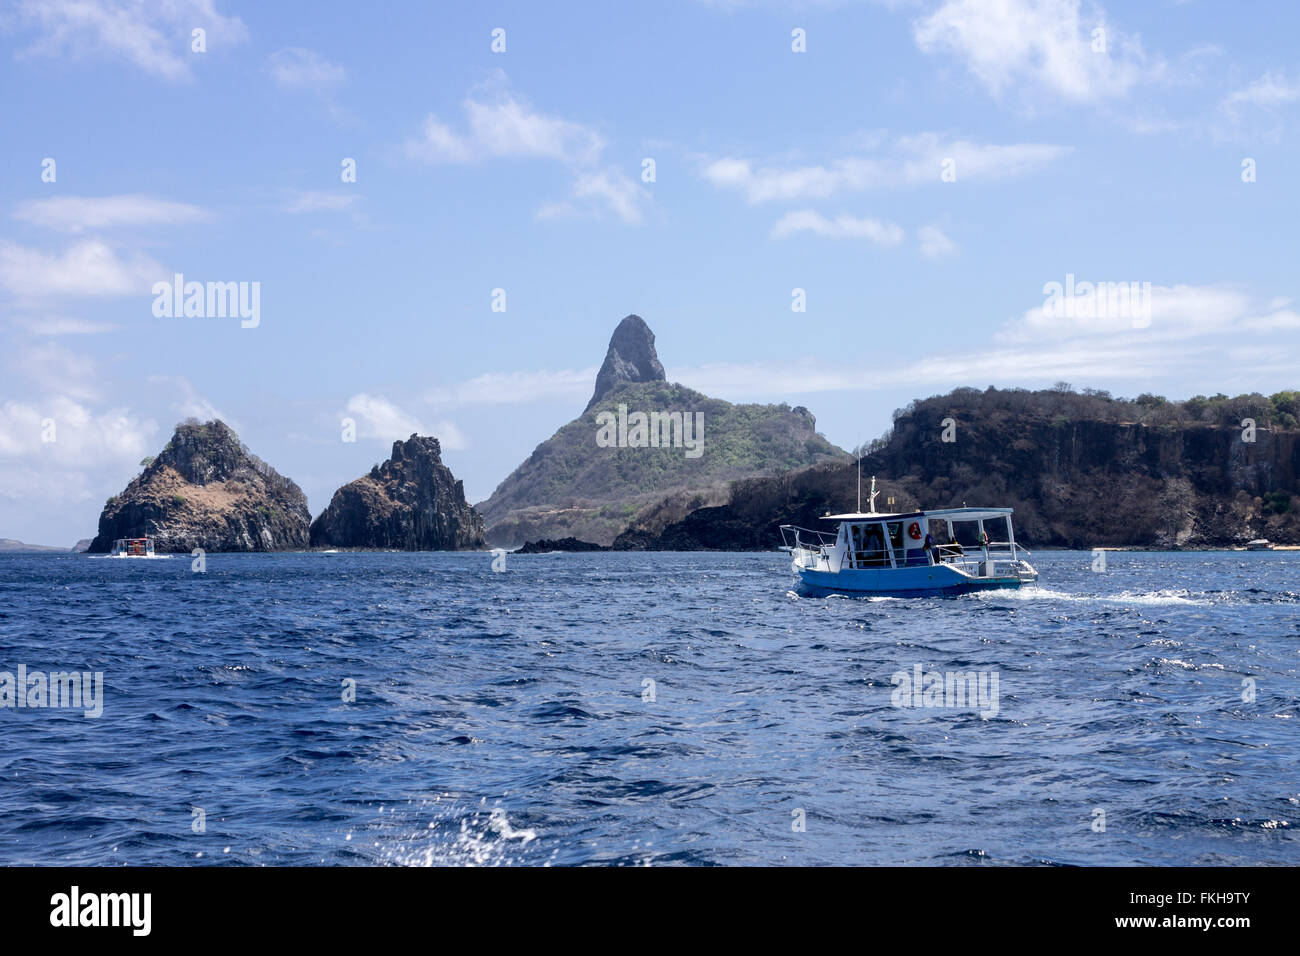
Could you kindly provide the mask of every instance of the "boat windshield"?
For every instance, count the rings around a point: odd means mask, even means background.
[[[878,523],[850,525],[853,566],[859,568],[877,568],[890,566],[889,556],[885,546],[885,533],[882,525]]]

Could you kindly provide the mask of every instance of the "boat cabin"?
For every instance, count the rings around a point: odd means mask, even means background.
[[[154,538],[146,536],[138,538],[121,538],[114,541],[111,557],[151,557],[154,553]]]
[[[840,522],[829,564],[840,569],[892,569],[948,563],[961,563],[988,555],[992,551],[1008,554],[1011,560],[1018,560],[1010,508],[955,508],[892,514],[852,513],[825,516],[823,520]]]

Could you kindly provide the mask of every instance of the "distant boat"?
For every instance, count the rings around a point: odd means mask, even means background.
[[[859,595],[904,596],[952,595],[987,589],[1014,588],[1037,582],[1037,572],[1026,559],[1029,553],[1015,543],[1011,508],[961,508],[896,513],[858,512],[825,516],[823,520],[839,522],[837,534],[781,525],[783,540],[792,556],[792,568],[803,586],[814,592]],[[975,523],[975,542],[969,553],[957,540],[954,524]],[[1006,541],[992,541],[984,522],[1005,523]],[[875,481],[873,477],[870,504],[874,509]],[[945,543],[936,544],[935,532],[940,532]]]
[[[1273,546],[1268,539],[1255,539],[1248,542],[1245,547],[1249,551],[1261,551],[1272,550]]]
[[[116,539],[111,552],[107,557],[114,558],[155,558],[160,556],[156,555],[154,549],[154,539],[150,536],[135,538],[124,538]]]

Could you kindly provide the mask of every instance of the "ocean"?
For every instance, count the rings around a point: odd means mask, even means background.
[[[1102,573],[1087,552],[1038,552],[1039,587],[938,599],[811,598],[797,595],[784,553],[511,554],[499,573],[486,553],[208,554],[203,574],[184,556],[146,562],[73,555],[0,555],[0,669],[29,706],[0,708],[0,864],[149,865],[716,865],[1297,864],[1300,803],[1300,552],[1109,553]],[[15,686],[20,666],[28,675],[75,671],[103,687],[92,707],[55,706]]]

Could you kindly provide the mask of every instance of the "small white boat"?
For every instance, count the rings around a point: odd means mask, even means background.
[[[892,596],[956,595],[983,589],[1014,588],[1037,582],[1037,572],[1026,558],[1030,553],[1015,543],[1011,508],[961,508],[897,513],[859,512],[825,516],[823,520],[839,522],[837,534],[781,525],[783,539],[792,556],[792,568],[804,589],[813,593]],[[976,526],[964,536],[971,544],[962,546],[956,526],[964,523]],[[993,540],[990,534],[997,535],[1005,528],[1005,540]],[[871,507],[877,495],[872,478]]]
[[[137,538],[121,538],[114,541],[113,549],[107,557],[114,558],[153,558],[157,557],[154,552],[154,539],[149,536]]]

